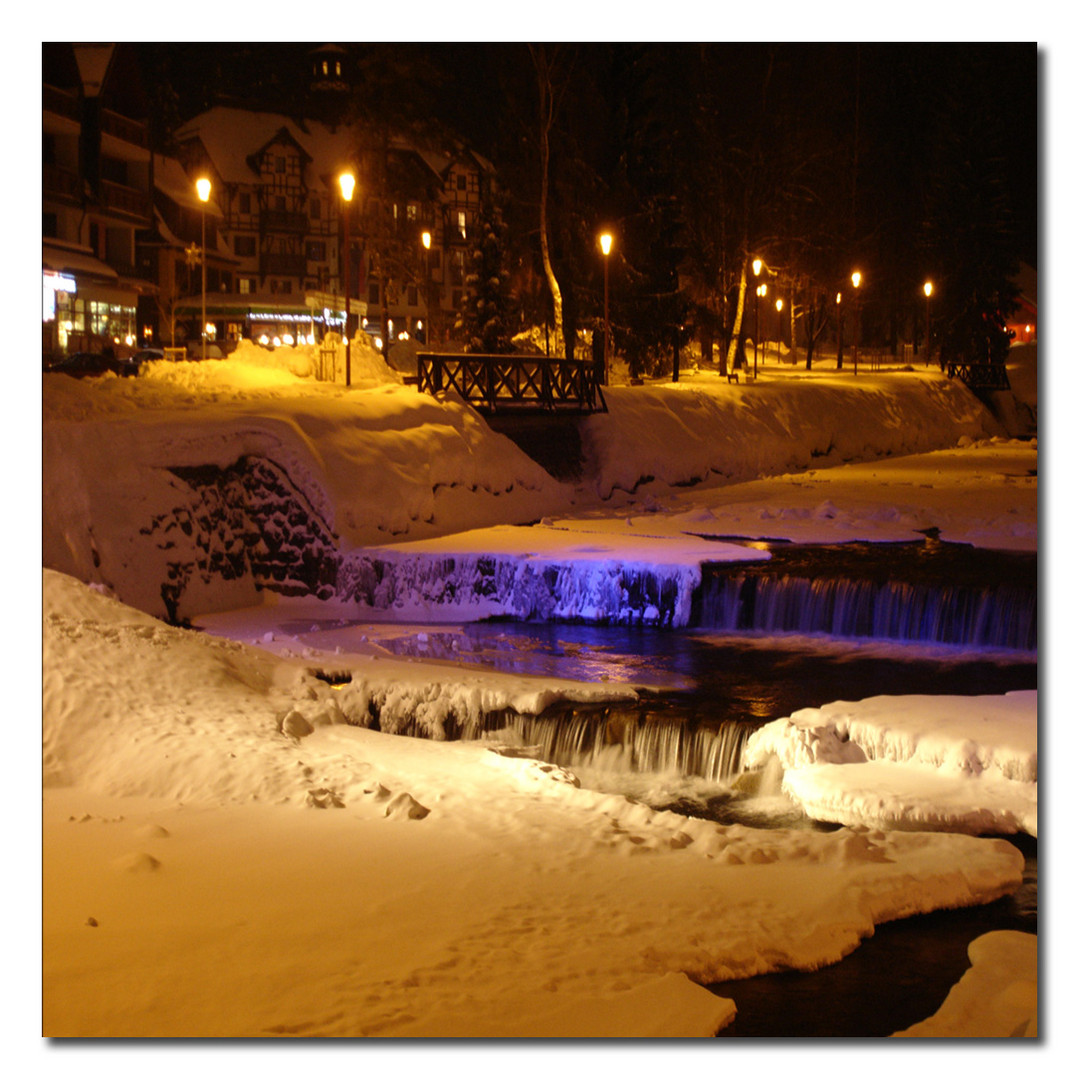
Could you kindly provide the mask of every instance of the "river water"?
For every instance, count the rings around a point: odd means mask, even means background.
[[[844,552],[791,550],[771,566],[728,569],[729,581],[706,582],[696,607],[697,627],[683,630],[496,622],[385,635],[380,643],[397,654],[448,660],[508,672],[594,682],[620,681],[653,688],[632,706],[561,706],[538,718],[494,717],[492,726],[514,725],[523,743],[542,746],[544,756],[572,769],[586,786],[626,794],[659,809],[762,827],[830,828],[810,821],[783,797],[738,782],[740,748],[750,730],[804,707],[887,694],[995,694],[1037,687],[1035,559],[929,544],[848,547]],[[720,1037],[881,1037],[931,1016],[969,965],[966,946],[978,935],[997,928],[1038,932],[1038,844],[1030,837],[1008,837],[1025,855],[1025,884],[1016,894],[986,906],[911,918],[883,926],[842,962],[814,973],[786,972],[709,987],[738,1003],[740,1014]],[[897,638],[885,637],[898,623],[880,612],[914,596],[927,615]],[[766,613],[761,576],[782,619]]]

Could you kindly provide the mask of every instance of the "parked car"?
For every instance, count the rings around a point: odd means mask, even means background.
[[[138,370],[127,361],[120,361],[111,350],[99,353],[86,351],[78,352],[56,359],[46,370],[50,372],[67,374],[76,377],[100,376],[111,372],[118,375],[132,375]]]
[[[148,361],[160,360],[165,358],[164,350],[159,348],[144,348],[134,353],[129,359],[129,364],[133,364],[137,371],[142,364]]]

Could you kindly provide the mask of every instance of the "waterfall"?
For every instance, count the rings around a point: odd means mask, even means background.
[[[718,570],[704,580],[700,605],[699,626],[732,631],[793,632],[851,638],[867,638],[1030,651],[1037,648],[1036,594],[1033,589],[1010,584],[984,587],[916,584],[853,579],[846,577],[818,578],[740,572],[728,575]]]
[[[697,726],[687,721],[666,720],[628,707],[611,706],[600,708],[571,708],[534,716],[512,713],[486,718],[473,728],[462,732],[462,738],[476,738],[497,728],[535,751],[540,758],[568,768],[586,767],[609,772],[627,772],[700,777],[714,782],[729,779],[741,772],[744,743],[758,724],[730,721],[723,722],[716,728]]]

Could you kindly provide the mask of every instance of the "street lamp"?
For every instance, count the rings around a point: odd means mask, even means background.
[[[928,279],[923,286],[923,290],[926,297],[926,333],[925,346],[926,352],[924,366],[928,366],[930,361],[930,301],[933,291],[933,283]]]
[[[754,378],[757,379],[758,339],[760,337],[759,328],[759,309],[758,304],[759,298],[767,296],[767,284],[763,283],[757,287],[755,294],[755,340],[754,363]],[[762,349],[762,361],[764,362],[765,356],[764,349]]]
[[[425,336],[425,341],[429,350],[431,346],[431,340],[434,324],[433,314],[431,308],[431,270],[430,261],[431,235],[430,231],[424,230],[421,235],[421,242],[425,252],[424,260],[425,268],[425,302],[427,309],[427,330]]]
[[[842,292],[838,291],[836,295],[837,313],[837,369],[842,369],[843,349],[843,329]]]
[[[761,295],[760,285],[755,291],[755,329],[754,352],[754,373],[755,379],[757,374],[757,361],[759,332],[758,309],[758,299]],[[752,267],[755,278],[759,277],[763,264],[761,258],[755,258],[752,263]]]
[[[205,227],[206,219],[206,204],[209,199],[211,191],[211,181],[205,177],[201,177],[196,180],[196,192],[202,204],[202,311],[201,327],[202,349],[202,359],[206,361],[206,231]]]
[[[777,298],[775,305],[778,314],[777,325],[777,363],[780,364],[781,354],[782,320],[781,314],[784,304],[783,298]]]
[[[355,176],[347,171],[340,174],[339,183],[343,200],[344,267],[345,319],[344,329],[346,358],[346,386],[351,386],[350,303],[349,266],[351,259],[349,236],[349,210],[356,183]]]
[[[857,271],[852,273],[851,278],[854,289],[855,307],[855,317],[853,351],[853,358],[854,374],[857,375],[858,371],[858,351],[860,320],[859,317],[859,289],[861,282],[861,273]]]
[[[599,240],[601,250],[604,256],[604,358],[603,381],[606,386],[609,380],[610,330],[609,307],[609,258],[613,243],[613,236],[606,232],[600,235]]]

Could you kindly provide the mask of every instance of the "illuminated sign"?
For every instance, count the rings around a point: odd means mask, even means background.
[[[43,271],[43,322],[53,321],[56,316],[56,296],[57,292],[72,294],[76,294],[76,282],[74,278],[66,275],[62,275],[54,271]]]

